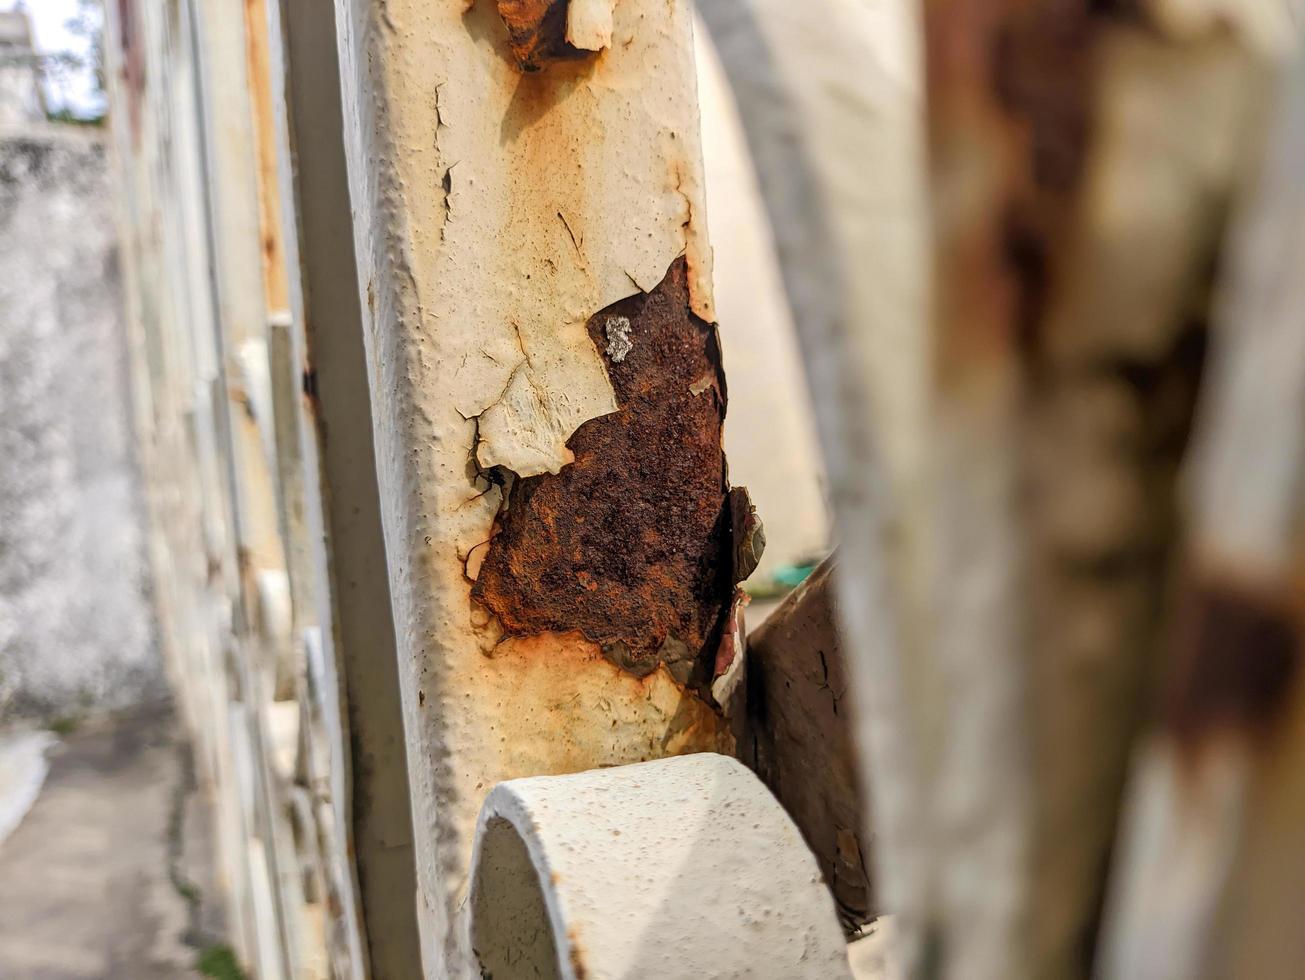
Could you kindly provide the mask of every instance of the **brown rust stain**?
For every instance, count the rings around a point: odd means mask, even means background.
[[[525,72],[537,72],[550,62],[583,58],[592,53],[573,47],[566,39],[567,19],[569,0],[497,0],[497,10],[507,30],[508,45],[519,68]]]
[[[1009,358],[1036,332],[1044,312],[1055,249],[1071,217],[1090,137],[1091,56],[1096,18],[1085,0],[1063,0],[1031,5],[1002,0],[957,0],[926,5],[925,31],[931,167],[935,198],[959,203],[936,214],[940,293],[940,367],[944,376],[962,376],[987,363]]]
[[[655,290],[618,302],[589,319],[588,333],[603,356],[620,409],[582,425],[567,443],[576,460],[558,473],[518,480],[507,497],[471,595],[497,616],[506,637],[578,630],[618,666],[642,677],[664,662],[677,681],[702,690],[709,686],[724,613],[733,593],[734,565],[725,463],[721,442],[725,395],[715,328],[690,312],[685,260],[678,258]],[[627,335],[630,346],[612,340]]]
[[[588,973],[584,960],[583,950],[579,943],[579,936],[574,928],[568,931],[567,937],[570,948],[569,953],[569,960],[576,980],[586,980]]]
[[[1022,157],[1021,177],[1003,221],[1002,236],[1005,261],[1021,284],[1014,316],[1015,339],[1025,344],[1036,341],[1048,301],[1057,242],[1061,241],[1074,212],[1089,147],[1092,90],[1091,55],[1095,22],[1082,0],[1058,0],[1046,4],[1022,5],[1004,20],[994,40],[994,86],[1012,124]]]
[[[1301,670],[1301,626],[1299,616],[1289,600],[1264,589],[1220,581],[1208,581],[1190,590],[1177,615],[1172,667],[1162,700],[1162,721],[1183,748],[1198,750],[1208,739],[1221,733],[1259,738],[1271,735],[1285,712]]]

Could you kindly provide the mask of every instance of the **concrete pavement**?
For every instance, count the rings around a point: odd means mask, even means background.
[[[207,806],[196,789],[174,717],[167,708],[153,707],[85,723],[48,750],[49,775],[33,806],[0,847],[0,976],[20,980],[165,980],[198,975],[194,966],[207,949],[210,962],[221,935]]]

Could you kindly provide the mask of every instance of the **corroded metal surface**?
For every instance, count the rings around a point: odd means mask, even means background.
[[[857,776],[858,757],[853,738],[855,712],[844,642],[839,632],[834,558],[829,558],[748,637],[748,720],[740,754],[787,810],[817,858],[822,873],[833,894],[845,927],[852,932],[878,914],[870,874],[870,839],[863,829],[869,822]]]
[[[680,682],[701,688],[708,682],[723,606],[733,591],[731,538],[721,437],[725,397],[715,330],[689,311],[684,261],[677,260],[654,292],[624,300],[593,316],[588,333],[604,355],[620,409],[580,426],[567,444],[575,460],[558,473],[515,481],[506,496],[471,595],[496,615],[508,636],[575,629],[600,646],[610,659],[641,677],[665,662]],[[623,346],[607,341],[613,323],[622,325]]]
[[[508,44],[517,63],[524,72],[537,72],[551,61],[581,58],[587,53],[572,45],[567,38],[567,17],[570,0],[497,0],[497,10],[507,30]]]

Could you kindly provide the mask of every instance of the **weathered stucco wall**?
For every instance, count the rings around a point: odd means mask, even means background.
[[[84,132],[34,126],[0,135],[0,438],[0,718],[23,713],[60,714],[123,704],[162,693],[162,671],[152,640],[142,556],[141,527],[126,394],[115,231],[103,144]]]

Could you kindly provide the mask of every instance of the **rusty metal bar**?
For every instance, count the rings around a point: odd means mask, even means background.
[[[1235,220],[1223,286],[1215,311],[1215,359],[1198,422],[1188,502],[1190,529],[1183,594],[1175,612],[1158,729],[1144,744],[1128,808],[1122,857],[1106,939],[1103,976],[1136,978],[1229,976],[1288,977],[1299,972],[1304,946],[1287,908],[1300,908],[1299,816],[1302,715],[1301,643],[1302,479],[1305,475],[1305,237],[1305,198],[1299,177],[1305,165],[1305,58],[1280,79],[1267,158]]]
[[[460,975],[474,964],[461,919],[476,812],[492,785],[511,776],[587,769],[731,745],[728,727],[710,693],[721,619],[733,596],[733,568],[720,437],[724,397],[713,318],[702,197],[690,11],[685,0],[597,4],[611,22],[571,22],[565,3],[431,4],[414,0],[342,0],[337,4],[347,154],[377,456],[412,792],[423,969],[428,976]]]

